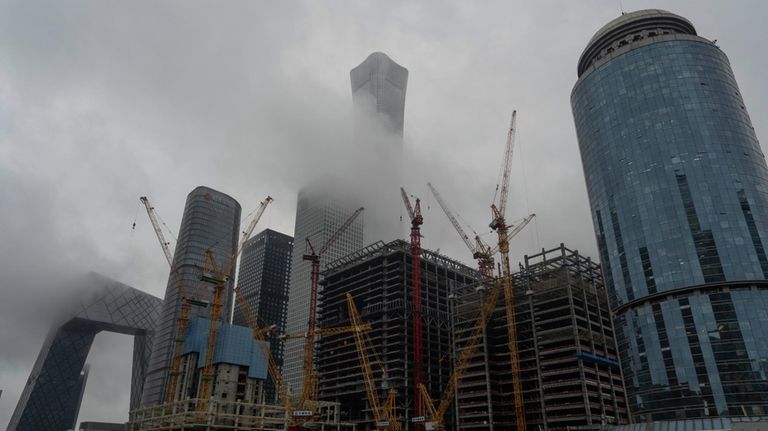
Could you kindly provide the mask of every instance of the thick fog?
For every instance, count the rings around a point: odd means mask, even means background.
[[[768,137],[768,84],[765,79],[768,28],[762,24],[768,8],[763,2],[596,0],[572,2],[558,1],[359,1],[158,1],[152,2],[0,0],[0,391],[0,428],[6,427],[50,324],[70,293],[63,281],[71,274],[92,270],[162,298],[169,270],[138,198],[147,194],[171,230],[178,230],[186,194],[199,184],[209,186],[236,197],[248,215],[267,194],[276,198],[258,225],[293,234],[297,189],[330,173],[343,179],[366,197],[366,224],[381,223],[393,237],[366,240],[406,238],[409,226],[397,187],[422,198],[424,246],[470,264],[472,258],[426,188],[431,180],[461,217],[488,239],[488,222],[511,112],[518,109],[518,131],[507,216],[514,220],[534,211],[539,216],[512,243],[513,259],[562,243],[598,258],[569,100],[579,55],[594,32],[621,12],[651,7],[666,9],[689,18],[702,36],[715,40],[729,57],[759,138]],[[370,134],[362,139],[354,130],[349,71],[374,51],[382,51],[409,71],[401,154],[387,152],[392,140],[371,121]],[[92,368],[79,420],[127,421],[132,343],[127,335],[99,335],[88,360]],[[380,172],[391,169],[393,176],[380,181]]]

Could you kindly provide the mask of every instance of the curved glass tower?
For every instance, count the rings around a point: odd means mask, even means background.
[[[199,281],[204,265],[206,252],[210,247],[218,265],[227,265],[238,245],[241,209],[240,204],[233,198],[223,193],[201,185],[188,194],[173,258],[174,266],[179,270],[185,291],[193,298],[204,300],[212,300],[213,286]],[[172,272],[168,280],[163,306],[155,332],[154,347],[149,363],[140,406],[145,407],[161,404],[165,401],[175,342],[178,329],[178,320],[181,310],[180,282]],[[233,299],[234,264],[230,271],[221,321],[228,322]],[[210,318],[210,307],[201,307],[193,306],[190,312],[190,319],[197,317]]]
[[[601,28],[589,42],[578,63],[578,80],[570,96],[596,234],[615,320],[624,377],[633,416],[636,421],[717,416],[753,416],[768,415],[768,261],[766,250],[768,235],[768,169],[726,55],[713,42],[699,36],[687,19],[662,10],[644,10],[622,15]]]

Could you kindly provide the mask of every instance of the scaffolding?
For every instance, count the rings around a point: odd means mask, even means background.
[[[627,403],[618,358],[611,317],[599,265],[562,245],[525,257],[519,272],[513,275],[522,384],[528,430],[563,430],[567,427],[626,423],[628,419]],[[455,407],[456,429],[470,431],[515,429],[515,407],[511,404],[513,387],[508,354],[503,302],[499,302],[478,349],[457,391]],[[455,350],[460,352],[485,293],[478,285],[463,287],[455,292],[454,311]]]
[[[196,410],[196,405],[202,400],[194,398],[131,411],[127,431],[223,431],[227,430],[250,431],[285,431],[289,422],[289,414],[283,405],[254,404],[231,401],[212,400],[207,402],[207,411],[201,412]],[[322,431],[355,431],[357,427],[353,423],[339,421],[339,403],[318,402],[319,417],[305,423],[306,428]]]
[[[348,292],[353,295],[363,320],[373,328],[368,334],[371,350],[378,354],[373,363],[375,385],[381,398],[386,398],[389,388],[397,391],[397,417],[406,430],[413,430],[412,342],[411,267],[410,246],[406,241],[399,240],[388,243],[378,242],[330,264],[324,274],[324,285],[320,300],[320,327],[332,327],[349,325],[345,294]],[[449,293],[457,287],[475,283],[479,278],[477,271],[437,253],[427,250],[421,250],[421,267],[423,330],[423,382],[431,394],[440,394],[447,384],[453,362],[452,351],[452,324]],[[368,405],[364,383],[352,334],[323,337],[319,342],[317,358],[320,377],[318,398],[342,404],[342,419],[356,422],[361,430],[374,429],[374,416]]]

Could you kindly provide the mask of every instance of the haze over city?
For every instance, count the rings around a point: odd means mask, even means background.
[[[570,102],[579,57],[595,31],[625,11],[659,7],[685,17],[727,54],[764,153],[768,131],[768,84],[764,78],[768,30],[763,22],[768,6],[758,1],[621,1],[562,2],[372,2],[110,2],[0,1],[0,238],[0,391],[0,428],[6,428],[54,316],[68,297],[60,282],[81,271],[95,271],[162,299],[169,272],[138,196],[150,195],[165,223],[178,234],[186,194],[201,184],[225,192],[241,202],[244,216],[254,211],[265,196],[275,197],[258,226],[293,235],[298,190],[316,177],[340,172],[360,190],[378,186],[366,173],[379,160],[361,149],[354,131],[349,71],[373,52],[383,52],[409,71],[405,114],[402,185],[421,199],[424,218],[422,245],[472,266],[474,262],[426,187],[428,180],[437,186],[456,211],[485,238],[492,238],[488,224],[511,112],[518,110],[518,135],[513,162],[508,218],[514,220],[535,212],[538,217],[510,244],[513,267],[525,255],[563,243],[598,261],[599,257]],[[127,335],[100,333],[88,357],[91,368],[79,419],[125,423],[128,413],[132,342]],[[402,203],[394,200],[391,208],[366,208],[365,221],[381,217],[399,228],[398,238],[407,239],[410,226]]]

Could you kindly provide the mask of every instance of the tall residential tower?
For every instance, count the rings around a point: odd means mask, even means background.
[[[768,169],[727,57],[713,41],[698,36],[692,24],[684,18],[662,10],[643,10],[622,15],[604,26],[591,38],[578,63],[578,80],[570,96],[595,229],[614,316],[618,345],[631,411],[636,421],[717,416],[768,416],[768,263],[765,241],[768,236]]]
[[[181,285],[191,297],[209,301],[212,297],[213,287],[200,281],[201,272],[203,268],[206,251],[211,249],[219,265],[226,265],[237,248],[241,210],[239,203],[228,195],[206,187],[201,186],[194,189],[187,197],[178,238],[172,262],[182,276],[180,282],[172,272],[169,277],[162,310],[155,333],[154,346],[148,369],[141,402],[142,407],[162,404],[165,400],[173,352],[178,329],[178,320],[181,308],[181,298],[180,291]],[[227,286],[221,321],[225,322],[229,320],[229,312],[232,308],[233,292],[231,281]],[[191,308],[190,318],[199,317],[210,318],[210,307],[196,307]],[[234,264],[228,279],[234,280]]]

